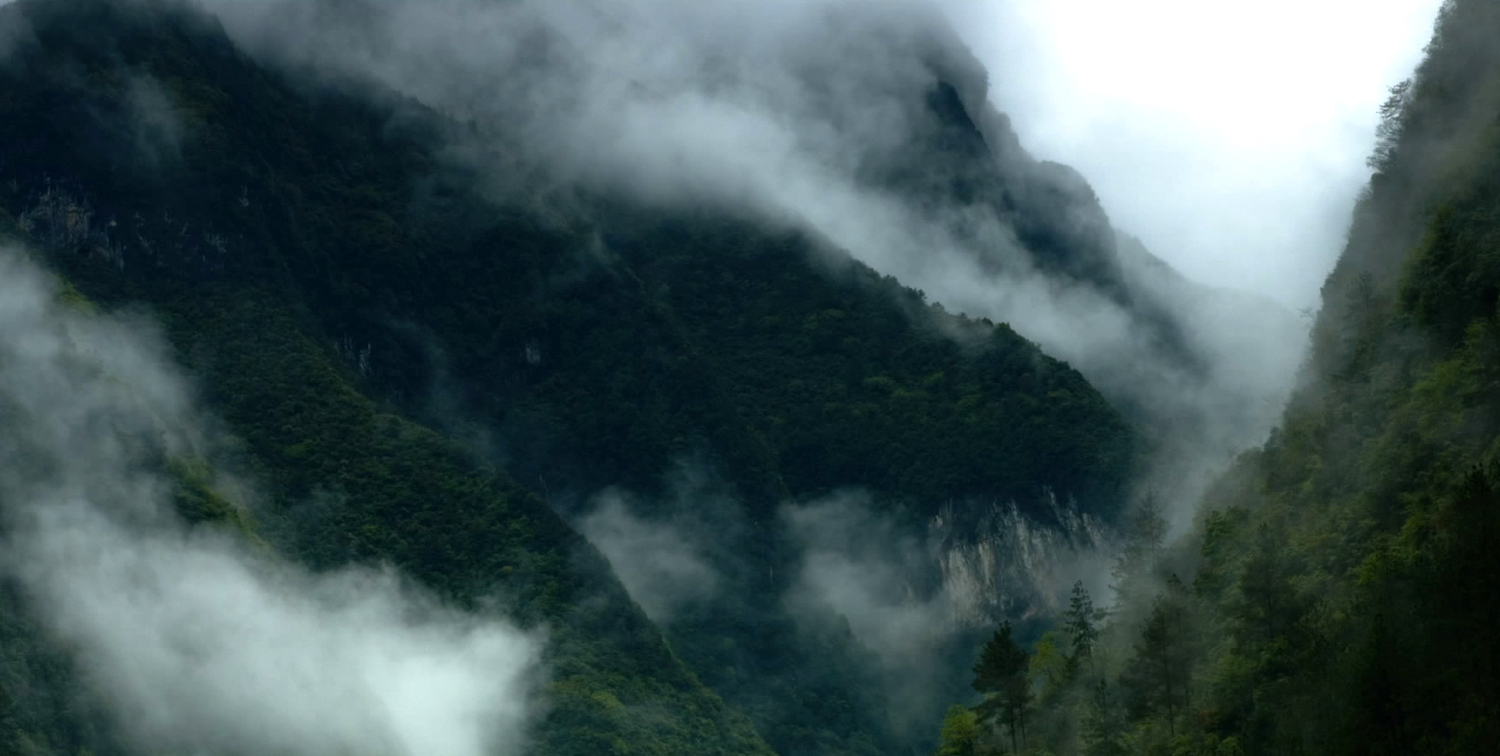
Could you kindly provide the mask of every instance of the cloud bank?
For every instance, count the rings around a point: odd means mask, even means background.
[[[951,510],[925,521],[905,518],[867,492],[853,489],[808,501],[783,503],[770,524],[782,546],[775,600],[805,640],[848,636],[858,655],[870,655],[861,670],[880,691],[884,709],[874,713],[910,742],[925,742],[931,723],[956,696],[966,695],[974,643],[1002,619],[1030,620],[1065,606],[1067,590],[1081,577],[1097,589],[1107,569],[1107,537],[1097,521],[1055,500],[1047,523],[1022,515],[1017,505],[993,506],[980,524],[956,532]],[[765,578],[764,566],[756,572],[742,507],[700,466],[684,461],[668,480],[666,497],[658,502],[610,489],[592,498],[592,510],[574,523],[605,555],[634,600],[657,622],[669,629],[682,616],[697,622],[708,611]]]
[[[472,127],[450,153],[489,174],[496,189],[539,201],[574,188],[676,207],[708,207],[801,229],[956,311],[1008,324],[1080,370],[1116,402],[1152,418],[1180,440],[1172,454],[1227,459],[1232,451],[1259,441],[1277,415],[1305,344],[1303,323],[1269,302],[1252,302],[1226,315],[1213,295],[1186,301],[1176,285],[1147,285],[1125,296],[1118,289],[1155,262],[1149,255],[1116,255],[1109,220],[1077,173],[1026,156],[1006,117],[987,102],[987,75],[932,3],[769,0],[761,3],[583,3],[381,0],[317,3],[283,0],[206,0],[234,38],[265,60],[341,82],[362,81],[402,93]],[[1125,266],[1103,286],[1045,268],[1045,255],[1020,238],[1040,224],[1104,268]],[[948,150],[955,135],[934,120],[930,98],[940,82],[951,85],[988,152],[972,160]],[[964,197],[962,186],[999,182],[1017,205],[1008,210]],[[1194,459],[1157,470],[1158,488],[1174,488]]]
[[[924,585],[923,576],[935,579],[933,555],[924,540],[907,533],[890,518],[876,512],[867,496],[854,492],[845,493],[780,510],[782,526],[801,551],[798,577],[784,599],[788,609],[803,622],[824,622],[829,615],[842,618],[861,645],[878,655],[890,708],[888,715],[898,731],[929,727],[933,715],[953,693],[952,670],[941,659],[970,628],[962,626],[955,598],[935,584]]]
[[[1273,0],[1252,4],[1202,3],[1189,0],[1146,0],[1125,4],[1104,0],[940,0],[956,28],[991,72],[991,97],[1005,107],[1027,147],[1043,157],[1070,163],[1086,174],[1117,223],[1185,273],[1214,286],[1242,288],[1299,308],[1317,305],[1319,288],[1341,249],[1354,199],[1369,174],[1365,165],[1386,88],[1410,75],[1428,38],[1440,0]]]
[[[243,754],[307,752],[455,756],[520,753],[535,702],[540,640],[498,618],[461,614],[443,607],[392,573],[358,568],[328,575],[312,575],[221,529],[186,527],[170,507],[176,481],[165,470],[173,460],[213,459],[217,443],[213,424],[196,408],[189,385],[173,366],[166,345],[143,321],[90,315],[59,303],[52,283],[14,250],[0,249],[0,569],[22,587],[36,616],[78,659],[85,678],[133,741],[146,750]],[[222,491],[243,489],[224,479]]]

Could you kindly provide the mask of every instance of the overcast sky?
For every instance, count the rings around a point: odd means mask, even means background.
[[[1363,164],[1372,142],[1377,109],[1390,85],[1406,78],[1419,60],[1441,0],[1262,0],[1230,3],[1184,0],[944,0],[960,31],[991,72],[991,100],[1012,118],[1024,144],[1038,157],[1071,164],[1090,180],[1116,225],[1142,239],[1151,250],[1201,282],[1256,291],[1295,307],[1311,305],[1340,248],[1354,196],[1369,175]]]
[[[1405,78],[1419,60],[1440,0],[1260,0],[1229,3],[1186,0],[940,0],[991,74],[991,99],[1010,116],[1025,145],[1038,157],[1071,164],[1091,182],[1117,226],[1141,238],[1151,250],[1200,282],[1256,291],[1298,308],[1317,303],[1317,291],[1339,251],[1354,196],[1367,177],[1364,161],[1372,142],[1376,111],[1389,86]]]

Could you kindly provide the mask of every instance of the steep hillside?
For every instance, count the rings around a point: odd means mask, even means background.
[[[1103,627],[1080,601],[1066,624],[1031,652],[997,638],[985,658],[999,660],[993,680],[1020,680],[1016,686],[993,684],[979,713],[1007,711],[987,737],[971,711],[956,707],[943,727],[951,748],[991,748],[1014,732],[1037,753],[1322,754],[1490,754],[1500,742],[1500,670],[1492,589],[1500,576],[1500,281],[1496,241],[1500,236],[1500,55],[1500,8],[1482,0],[1445,2],[1425,59],[1410,80],[1392,89],[1371,161],[1374,174],[1355,211],[1347,247],[1327,282],[1304,375],[1279,427],[1262,447],[1247,453],[1208,492],[1194,532],[1170,549],[1148,536],[1118,570],[1123,597]]]
[[[726,213],[778,228],[799,229],[956,312],[1005,324],[1078,370],[1147,434],[1155,462],[1150,485],[1177,498],[1201,491],[1203,479],[1183,472],[1263,440],[1296,370],[1301,323],[1284,339],[1239,339],[1240,349],[1220,349],[1221,338],[1248,329],[1283,332],[1285,317],[1276,307],[1229,307],[1196,286],[1161,288],[1144,282],[1088,183],[1075,170],[1029,156],[1007,119],[988,100],[987,74],[934,3],[918,0],[870,4],[826,0],[778,5],[774,13],[753,5],[624,3],[476,3],[469,0],[305,2],[290,0],[205,0],[239,43],[262,60],[337,82],[372,82],[407,95],[470,126],[474,139],[458,139],[456,152],[479,169],[490,191],[533,196],[579,187],[617,201],[627,197],[649,207]],[[1182,294],[1199,301],[1188,309],[1173,298]]]
[[[1199,495],[1205,481],[1197,469],[1222,463],[1228,456],[1263,440],[1287,395],[1307,327],[1279,304],[1234,292],[1216,291],[1187,279],[1112,224],[1087,180],[1071,167],[1031,157],[1006,119],[988,100],[987,73],[944,26],[937,24],[915,38],[926,41],[917,48],[935,77],[918,107],[901,114],[907,137],[899,146],[868,151],[859,176],[876,189],[894,194],[917,219],[921,243],[949,247],[956,253],[941,266],[871,263],[912,283],[930,281],[938,299],[967,313],[1004,319],[1052,354],[1068,360],[1145,433],[1155,466],[1149,484],[1172,499]],[[951,279],[968,275],[990,285],[971,288]]]
[[[278,268],[277,252],[318,254],[311,238],[336,216],[316,201],[261,201],[279,191],[348,196],[356,187],[341,182],[257,183],[254,208],[194,169],[270,171],[264,162],[361,155],[366,143],[318,126],[307,104],[251,66],[198,17],[142,15],[107,4],[41,4],[5,8],[9,23],[26,12],[37,42],[1,65],[7,109],[6,167],[25,199],[19,224],[28,241],[51,252],[101,304],[150,302],[209,397],[252,455],[254,472],[269,491],[266,531],[288,553],[320,569],[352,562],[388,562],[461,607],[505,594],[512,617],[550,629],[548,711],[536,734],[537,752],[595,754],[622,747],[660,753],[700,753],[707,743],[727,753],[768,752],[750,724],[702,686],[625,594],[600,556],[538,498],[481,462],[470,451],[361,394],[358,360],[345,360],[310,314],[291,274]],[[6,690],[8,742],[37,753],[115,752],[101,718],[77,713],[101,708],[91,696],[56,685],[72,676],[63,650],[7,642]],[[152,153],[149,140],[163,135],[133,131],[136,106],[164,95],[170,80],[202,97],[183,107],[238,106],[287,119],[261,132],[237,120],[240,137],[272,139],[274,148],[235,164],[185,131],[182,153]],[[344,128],[376,138],[379,123],[362,107],[331,105]],[[7,600],[5,632],[36,642],[26,610]],[[28,153],[54,167],[45,178],[12,159]],[[207,128],[204,111],[162,115]],[[328,278],[324,286],[359,286],[355,280]]]
[[[879,511],[917,532],[938,513],[976,520],[995,502],[1016,501],[1027,514],[1064,523],[1084,512],[1107,521],[1124,498],[1138,459],[1134,433],[1078,373],[1002,325],[949,315],[814,236],[716,210],[679,212],[558,191],[526,173],[505,191],[453,152],[473,130],[398,94],[304,78],[251,60],[206,14],[170,3],[23,0],[0,10],[11,44],[0,64],[0,207],[57,270],[103,308],[147,306],[245,451],[267,493],[261,532],[278,549],[315,569],[386,561],[462,607],[502,594],[518,621],[551,628],[547,717],[537,726],[537,753],[760,751],[765,748],[743,717],[697,680],[743,711],[780,753],[894,752],[878,664],[830,611],[794,618],[784,603],[803,559],[778,513],[785,501],[863,486]],[[723,484],[732,522],[710,556],[721,589],[662,623],[682,664],[593,550],[558,518],[585,515],[602,488],[631,491],[648,517],[670,496],[669,472],[686,459]],[[111,749],[61,697],[55,707],[21,708],[10,723],[42,752]],[[66,678],[45,647],[9,664],[8,691]],[[25,619],[2,631],[27,636]]]
[[[269,287],[198,280],[176,289],[170,281],[104,283],[85,274],[78,278],[102,303],[151,301],[179,353],[195,371],[208,398],[243,443],[258,483],[264,486],[263,533],[286,554],[321,570],[353,562],[391,564],[457,607],[477,607],[502,597],[505,613],[528,627],[545,627],[548,633],[546,716],[536,727],[533,747],[538,753],[595,754],[625,747],[656,753],[701,753],[705,742],[726,753],[770,753],[749,722],[703,686],[669,648],[658,630],[632,603],[601,557],[538,498],[475,458],[469,450],[361,395],[352,371],[323,340],[311,336],[306,317]],[[5,644],[0,742],[19,753],[137,752],[121,747],[112,706],[84,686],[67,647],[51,644],[25,601],[6,584],[1,611]],[[41,246],[66,238],[69,211],[76,222],[79,205],[54,194],[58,216],[24,215],[20,225],[37,233],[22,240]],[[190,521],[222,517],[188,486],[180,503]],[[136,236],[141,244],[172,245],[172,234]],[[80,250],[67,244],[49,247],[66,258]],[[8,423],[11,434],[25,427]]]

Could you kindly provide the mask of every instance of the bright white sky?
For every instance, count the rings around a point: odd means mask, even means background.
[[[1354,196],[1368,177],[1363,163],[1373,140],[1375,114],[1389,86],[1407,77],[1419,60],[1440,0],[941,0],[969,45],[991,71],[991,100],[1011,118],[1023,142],[1036,156],[1073,165],[1091,182],[1116,226],[1141,238],[1151,250],[1199,282],[1259,292],[1298,308],[1316,304],[1318,289],[1340,250]]]
[[[991,72],[991,98],[1011,119],[1025,146],[1037,156],[1073,165],[1091,182],[1116,226],[1143,239],[1148,248],[1200,282],[1259,292],[1298,308],[1315,304],[1319,287],[1339,252],[1355,194],[1369,176],[1363,164],[1372,142],[1377,110],[1389,86],[1409,76],[1429,38],[1440,0],[1016,0],[944,0],[958,29]]]

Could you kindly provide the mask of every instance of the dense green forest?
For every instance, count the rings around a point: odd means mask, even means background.
[[[1500,619],[1492,593],[1500,578],[1500,230],[1500,83],[1500,7],[1486,0],[1449,0],[1442,9],[1425,59],[1410,80],[1392,88],[1370,162],[1374,175],[1356,207],[1345,252],[1327,281],[1302,381],[1279,427],[1262,447],[1244,454],[1204,498],[1191,534],[1165,545],[1149,507],[1140,514],[1114,575],[1117,599],[1107,613],[1079,585],[1066,616],[1040,642],[1023,644],[1006,626],[986,645],[975,666],[976,707],[955,705],[942,725],[940,753],[1129,754],[1481,754],[1500,749]]]
[[[0,244],[17,244],[58,276],[59,299],[78,312],[156,322],[260,495],[252,508],[216,483],[215,460],[162,459],[157,471],[181,520],[323,573],[349,565],[391,565],[454,608],[493,611],[546,635],[544,698],[528,754],[914,754],[1039,754],[1486,754],[1500,747],[1500,617],[1488,592],[1500,579],[1500,58],[1500,9],[1487,0],[1448,0],[1420,69],[1391,91],[1342,259],[1328,279],[1301,377],[1280,425],[1262,446],[1242,454],[1201,500],[1190,533],[1168,543],[1162,502],[1133,490],[1175,426],[1096,388],[1007,325],[955,315],[808,232],[716,205],[669,207],[557,185],[506,136],[376,86],[278,65],[241,50],[207,12],[178,0],[20,0],[0,8]],[[881,662],[840,617],[791,611],[801,552],[784,528],[783,507],[859,486],[875,513],[915,539],[940,511],[960,534],[1007,501],[1047,528],[1052,494],[1121,535],[1108,598],[1075,584],[1059,617],[1012,617],[972,654],[972,694],[917,737],[894,724]],[[1070,169],[1036,162],[976,124],[959,93],[976,85],[938,64],[914,143],[867,180],[919,207],[983,207],[1011,226],[1039,271],[1098,291],[1143,324],[1155,358],[1189,373],[1205,367],[1167,304],[1131,289],[1101,207]],[[103,756],[135,752],[75,652],[54,638],[21,583],[0,576],[0,754]],[[674,471],[687,467],[711,483],[714,591],[653,622],[632,599],[604,557],[572,527],[608,488],[626,492],[645,518],[675,514]],[[464,149],[486,139],[487,161],[463,160]],[[0,438],[21,426],[0,405]]]
[[[674,213],[586,196],[551,202],[522,175],[503,193],[442,149],[466,128],[393,93],[327,83],[261,65],[232,44],[214,20],[186,4],[86,0],[21,0],[0,10],[14,40],[0,61],[0,229],[27,244],[99,311],[147,307],[242,450],[268,501],[255,513],[254,534],[279,552],[318,571],[350,564],[389,563],[460,608],[500,594],[518,623],[548,629],[546,715],[536,727],[534,753],[901,753],[911,746],[893,738],[869,654],[835,618],[812,629],[797,624],[783,604],[797,556],[776,528],[776,507],[844,485],[863,485],[898,517],[918,518],[951,501],[1017,500],[1030,507],[1053,489],[1107,519],[1124,497],[1139,460],[1136,433],[1079,374],[1003,325],[957,317],[802,233],[769,229],[724,211]],[[665,495],[669,473],[683,458],[705,467],[729,492],[743,526],[715,559],[726,589],[659,629],[634,606],[600,555],[567,525],[600,489],[616,485],[649,502]],[[17,591],[0,590],[0,742],[23,754],[120,753],[103,707],[78,685],[67,652],[48,643]],[[211,524],[226,513],[209,490],[187,477],[179,500],[186,515]]]

